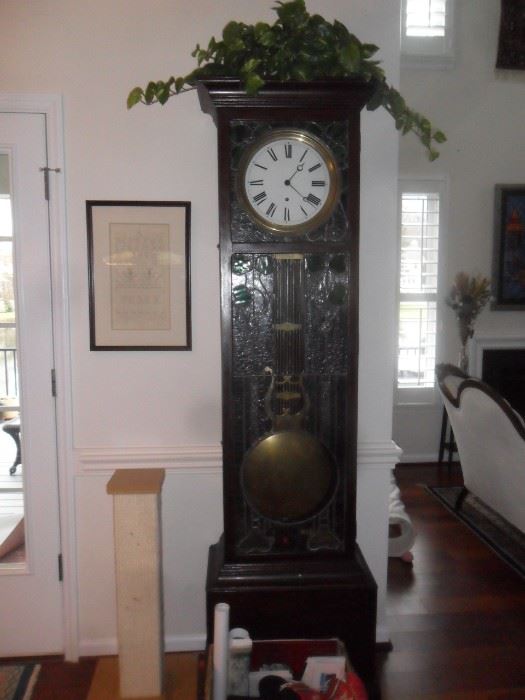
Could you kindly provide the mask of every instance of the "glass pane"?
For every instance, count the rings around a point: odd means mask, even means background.
[[[13,250],[12,241],[0,240],[0,324],[15,324],[14,280],[13,275]]]
[[[441,37],[445,36],[446,21],[446,0],[407,0],[406,7],[406,36],[432,37]]]
[[[14,286],[12,205],[9,189],[9,162],[7,154],[0,154],[0,567],[7,567],[25,562],[24,531],[24,503],[20,441],[20,420],[18,386],[17,350]]]
[[[399,329],[398,380],[398,387],[433,387],[435,382],[434,376],[436,355],[436,303],[432,301],[424,301],[420,302],[401,302],[400,306]]]
[[[439,207],[440,201],[438,193],[403,193],[401,204],[401,240],[400,289],[401,293],[412,293],[425,294],[437,292],[437,274],[439,235]]]
[[[234,510],[237,553],[244,555],[314,555],[323,549],[338,550],[343,547],[345,534],[343,528],[347,500],[345,484],[346,416],[349,379],[349,323],[351,264],[348,254],[250,254],[235,254],[232,258],[232,442],[232,481],[243,486],[230,494]],[[289,479],[293,494],[281,500],[286,507],[296,509],[292,516],[269,510],[267,504],[259,500],[259,494],[251,478],[256,470],[260,454],[265,464],[269,431],[296,432],[297,428],[314,440],[297,463],[305,471],[312,455],[312,471],[325,472],[326,463],[316,456],[316,444],[331,456],[336,482],[317,487],[311,497],[304,489],[297,498],[293,479]],[[278,473],[268,463],[265,469],[265,482],[271,483]]]
[[[12,238],[12,223],[11,202],[9,194],[2,194],[0,191],[0,238]],[[1,163],[5,162],[0,154],[0,169],[1,167]]]
[[[0,325],[0,348],[16,348],[16,327],[4,327]]]

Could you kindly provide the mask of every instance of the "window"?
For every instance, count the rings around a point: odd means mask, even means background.
[[[445,36],[446,18],[446,0],[406,0],[405,30],[407,37],[415,36],[424,37],[441,37]]]
[[[404,65],[426,65],[430,67],[447,67],[452,64],[453,56],[453,0],[402,0],[402,33],[401,42]]]
[[[18,395],[18,379],[16,349],[16,329],[14,297],[12,224],[11,201],[8,195],[0,194],[0,398],[16,399],[14,403],[17,403]],[[0,411],[0,420],[3,415]],[[0,154],[0,160],[4,157]]]
[[[406,182],[401,184],[400,199],[399,311],[397,380],[398,398],[401,403],[426,402],[432,401],[434,397],[436,354],[436,337],[439,261],[439,245],[442,214],[443,184],[439,182]]]

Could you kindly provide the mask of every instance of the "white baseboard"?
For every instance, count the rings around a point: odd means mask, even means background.
[[[78,653],[79,657],[113,656],[118,653],[117,638],[106,638],[104,639],[100,639],[80,640],[78,647]]]
[[[438,461],[438,452],[428,453],[410,453],[404,452],[401,459],[401,463],[433,463]]]
[[[165,643],[167,652],[199,651],[206,649],[206,634],[187,635],[176,635],[168,636]]]
[[[203,634],[177,635],[170,635],[165,638],[165,651],[170,652],[197,651],[204,650],[206,646],[206,636],[204,632]],[[79,645],[79,657],[113,656],[118,654],[118,643],[116,638],[107,638],[103,639],[82,640]]]

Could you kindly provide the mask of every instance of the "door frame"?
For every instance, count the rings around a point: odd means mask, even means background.
[[[50,265],[53,325],[54,363],[57,390],[56,395],[56,425],[59,515],[63,578],[62,591],[64,656],[67,661],[78,661],[78,599],[76,545],[76,527],[74,501],[74,479],[70,467],[74,464],[72,418],[71,373],[71,362],[69,336],[69,268],[68,263],[64,157],[63,112],[61,96],[56,94],[0,93],[0,112],[43,114],[45,118],[47,142],[47,162],[41,165],[60,170],[49,174],[49,204]],[[44,188],[44,178],[42,173],[42,188]]]

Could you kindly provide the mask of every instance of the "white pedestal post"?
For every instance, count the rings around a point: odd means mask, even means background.
[[[164,697],[164,653],[160,507],[160,496],[165,474],[163,469],[124,469],[115,471],[107,485],[107,491],[113,498],[117,601],[117,612],[120,694],[121,698],[143,698],[160,699]]]

